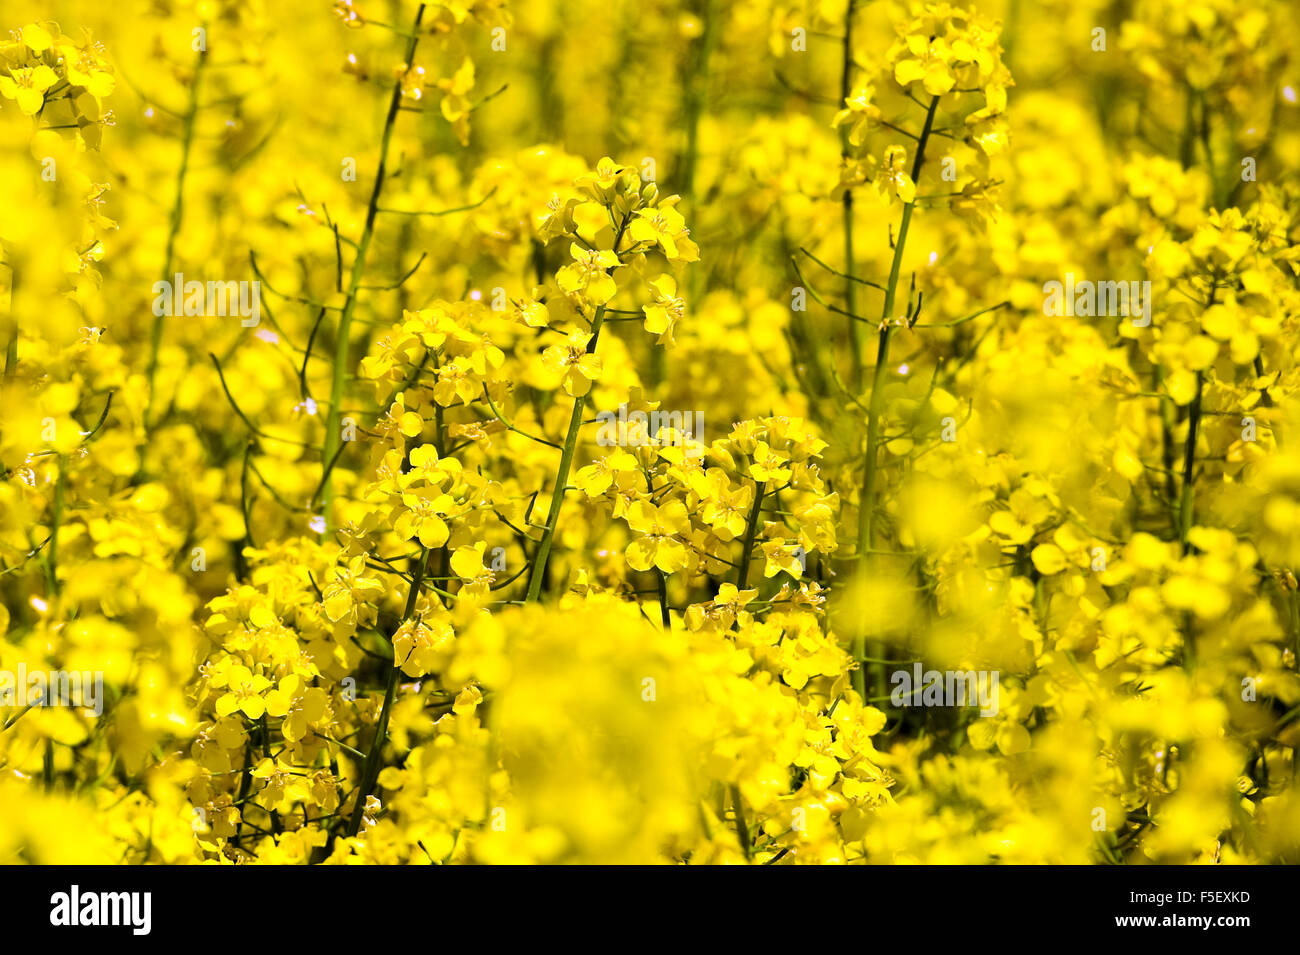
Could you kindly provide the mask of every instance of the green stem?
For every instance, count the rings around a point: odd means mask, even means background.
[[[10,380],[15,374],[18,361],[18,332],[16,323],[9,333],[6,344],[5,357],[5,365],[3,375],[5,381]]]
[[[18,281],[17,270],[10,264],[10,280],[9,313],[6,329],[5,363],[3,375],[3,381],[8,382],[14,377],[17,368],[18,358],[19,327],[15,312]]]
[[[1174,469],[1174,451],[1173,430],[1175,422],[1176,406],[1163,392],[1164,374],[1161,366],[1157,363],[1154,367],[1154,378],[1155,392],[1160,396],[1159,401],[1162,436],[1162,463],[1164,470],[1164,485],[1167,504],[1171,507],[1176,495]]]
[[[340,317],[336,341],[322,462],[324,468],[332,461],[341,445],[340,423],[344,386],[349,367],[350,329],[365,268],[367,255],[373,236],[379,201],[386,175],[386,163],[392,135],[402,99],[402,81],[400,77],[394,83],[381,139],[378,165],[362,233],[357,244],[349,279],[349,286]],[[334,494],[329,473],[323,476],[323,509],[327,531],[333,528],[333,506]],[[403,63],[413,64],[425,4],[418,8],[412,33],[407,40]]]
[[[730,788],[730,792],[734,808],[737,837],[746,860],[750,860],[752,853],[752,845],[747,821],[744,812],[742,796],[738,785],[733,784]]]
[[[867,446],[864,467],[864,484],[860,502],[858,544],[859,557],[865,561],[866,548],[875,548],[875,540],[873,516],[877,473],[876,461],[879,442],[879,426],[883,405],[883,382],[888,360],[888,354],[896,296],[904,252],[915,201],[904,205],[882,309],[877,355],[869,405]],[[928,108],[923,129],[919,139],[912,171],[913,183],[918,181],[924,158],[924,150],[931,132],[939,97],[934,95]]]
[[[1189,537],[1193,519],[1193,502],[1195,453],[1202,410],[1202,401],[1205,371],[1199,369],[1196,373],[1196,391],[1189,409],[1188,430],[1184,451],[1184,465],[1178,516],[1178,530],[1182,551],[1185,555],[1190,552]],[[1215,305],[1217,290],[1212,290],[1206,304],[1207,310]]]
[[[1195,139],[1195,125],[1194,102],[1195,94],[1190,85],[1187,85],[1184,106],[1184,123],[1179,146],[1180,163],[1185,170],[1191,168],[1194,161]]]
[[[856,315],[856,284],[855,280],[853,195],[851,188],[845,188],[842,199],[842,211],[845,271],[844,295],[845,309],[849,316]],[[842,50],[841,93],[841,108],[851,95],[852,65],[852,29],[856,0],[848,0],[844,24],[844,34]],[[863,349],[862,330],[852,317],[846,317],[849,335],[851,359],[851,385],[855,394],[861,393],[863,373],[862,353]],[[849,127],[841,128],[841,157],[846,163],[850,156]]]
[[[717,13],[717,0],[705,0],[701,14],[702,30],[696,58],[687,84],[684,107],[687,142],[682,160],[680,188],[686,210],[694,217],[698,211],[696,203],[696,174],[698,159],[698,133],[708,86],[709,63],[715,42]],[[697,270],[690,270],[688,278],[688,290],[691,302],[695,299],[698,291]]]
[[[671,616],[667,597],[666,574],[661,570],[655,568],[657,579],[657,589],[661,612],[661,621],[665,630],[671,630]]]
[[[1196,377],[1196,392],[1189,410],[1188,432],[1185,447],[1182,485],[1179,512],[1179,537],[1184,555],[1190,551],[1189,535],[1193,519],[1193,472],[1197,439],[1201,416],[1204,372],[1198,371]]]
[[[48,545],[45,550],[45,566],[47,581],[47,591],[50,596],[56,596],[60,590],[57,577],[58,536],[64,505],[64,475],[66,464],[64,456],[60,454],[57,459],[58,472],[55,483],[51,522]]]
[[[539,599],[554,536],[568,483],[568,478],[575,452],[587,395],[574,397],[574,405],[565,441],[561,453],[561,459],[549,507],[546,526],[529,574],[526,602],[534,602]],[[591,327],[591,336],[586,349],[589,354],[595,353],[601,327],[605,316],[605,305],[597,306]]]
[[[880,439],[880,420],[883,410],[884,377],[887,365],[894,310],[903,257],[915,200],[904,205],[883,302],[876,360],[869,403],[863,487],[860,495],[857,545],[859,562],[864,572],[869,552],[876,547],[874,512],[878,471],[877,463]],[[929,104],[922,132],[919,137],[912,172],[912,183],[918,183],[924,159],[924,151],[931,132],[939,97],[934,95]],[[861,659],[870,651],[872,656],[883,656],[883,648],[875,646],[867,648],[865,634],[854,638],[852,648],[854,657]],[[861,698],[866,699],[866,672],[860,665],[854,672],[854,685]],[[875,695],[881,695],[885,678],[883,666],[873,665],[872,672]]]
[[[1216,207],[1218,203],[1219,187],[1214,157],[1212,151],[1208,107],[1204,91],[1199,91],[1198,96],[1200,117],[1199,128],[1199,136],[1205,156],[1206,168],[1210,182],[1210,204]]]
[[[1003,45],[1002,62],[1010,67],[1012,60],[1018,36],[1018,26],[1020,14],[1021,0],[1008,0],[1005,17],[1005,22],[1001,35]]]
[[[737,589],[743,590],[747,583],[750,562],[756,535],[758,522],[765,490],[765,482],[756,482],[755,497],[747,523],[741,558],[738,570]]]
[[[164,264],[162,272],[162,281],[170,283],[174,280],[173,269],[176,241],[182,224],[184,211],[184,187],[188,172],[199,106],[200,82],[208,54],[201,50],[197,55],[190,95],[190,102],[183,121],[182,134],[182,149],[169,225]],[[155,401],[155,381],[164,326],[165,315],[155,315],[151,331],[150,354],[147,372],[148,394],[144,420],[147,426],[150,420]],[[181,290],[173,290],[178,296]]]
[[[373,791],[379,774],[383,747],[386,741],[387,731],[396,689],[401,671],[398,662],[394,658],[388,677],[385,694],[371,747],[364,763],[356,801],[346,832],[347,837],[354,837],[359,830],[364,814],[366,801]],[[414,573],[402,619],[403,624],[412,618],[423,581],[425,566],[428,555],[428,548],[422,547]]]

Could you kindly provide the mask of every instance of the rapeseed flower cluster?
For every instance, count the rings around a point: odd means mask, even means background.
[[[1,861],[184,864],[709,863],[1278,863],[1300,859],[1300,546],[1300,362],[1300,117],[1295,8],[1279,0],[1105,4],[832,0],[611,2],[187,3],[153,5],[129,22],[108,5],[17,2],[0,46],[0,672],[95,674],[100,700],[0,694]],[[913,670],[991,675],[977,704],[896,689]],[[157,314],[158,280],[197,296],[199,315]],[[1052,282],[1067,290],[1068,308],[1046,307]]]

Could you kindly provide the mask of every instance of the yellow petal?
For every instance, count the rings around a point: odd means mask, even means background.
[[[258,629],[262,629],[276,626],[279,622],[273,612],[268,607],[259,604],[253,607],[250,611],[248,619],[251,624]]]
[[[895,178],[898,196],[903,203],[910,203],[914,201],[916,192],[916,187],[910,176],[904,173],[898,173]]]
[[[1198,335],[1189,341],[1183,348],[1183,356],[1188,367],[1194,370],[1203,370],[1212,365],[1217,356],[1219,348],[1218,343],[1206,336]]]
[[[25,115],[35,115],[41,108],[44,101],[43,94],[33,89],[19,88],[16,94],[17,103],[21,112]]]
[[[955,86],[955,80],[948,68],[943,63],[935,62],[925,69],[924,80],[924,85],[927,91],[933,96],[943,95]]]
[[[439,517],[429,517],[421,521],[417,534],[422,545],[426,547],[439,547],[447,541],[449,534],[447,526]]]
[[[33,69],[30,79],[31,87],[36,90],[43,92],[54,86],[58,81],[58,75],[49,67],[43,64]]]
[[[1038,571],[1045,576],[1050,576],[1061,572],[1067,567],[1067,561],[1064,552],[1054,544],[1042,544],[1034,548],[1031,554],[1032,562]]]
[[[1011,756],[1029,749],[1031,741],[1030,735],[1026,729],[1018,723],[1007,723],[997,733],[997,747],[1004,755]]]
[[[1128,557],[1137,567],[1147,570],[1160,569],[1171,557],[1168,544],[1145,532],[1135,533],[1127,546]]]
[[[47,30],[36,24],[30,24],[23,27],[21,32],[23,43],[35,52],[41,52],[50,48],[53,44],[53,37]]]
[[[632,542],[628,545],[626,552],[626,561],[629,567],[635,570],[642,571],[647,570],[654,565],[654,549],[646,540],[640,539]]]
[[[895,79],[898,84],[905,87],[924,76],[925,71],[920,62],[914,59],[901,60],[895,67]]]
[[[1189,404],[1195,395],[1196,387],[1196,377],[1194,373],[1186,369],[1180,369],[1170,374],[1165,380],[1165,387],[1171,398],[1180,406]]]
[[[102,99],[112,94],[115,88],[115,80],[111,74],[100,71],[96,71],[91,74],[91,78],[87,88],[92,96]]]
[[[484,568],[480,551],[472,546],[466,545],[456,549],[451,558],[451,568],[456,575],[464,579],[474,579],[482,573]]]

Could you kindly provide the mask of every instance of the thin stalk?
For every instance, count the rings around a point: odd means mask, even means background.
[[[18,283],[18,276],[16,268],[10,263],[10,277],[9,318],[6,328],[5,363],[3,375],[3,381],[7,383],[12,379],[16,372],[18,361],[18,351],[19,329],[15,311]]]
[[[1162,438],[1162,463],[1164,471],[1164,485],[1167,503],[1171,508],[1176,494],[1174,471],[1174,453],[1173,430],[1175,422],[1176,406],[1163,392],[1164,374],[1161,366],[1157,363],[1154,367],[1155,391],[1159,397]]]
[[[574,405],[566,437],[561,454],[561,459],[549,508],[546,526],[531,568],[525,602],[534,602],[539,599],[554,536],[568,483],[568,479],[582,422],[587,395],[574,397]],[[587,345],[587,353],[595,353],[601,327],[605,317],[605,306],[597,306],[591,328],[591,337]]]
[[[864,469],[865,473],[862,497],[860,502],[858,548],[860,557],[865,560],[865,549],[875,547],[875,540],[873,516],[877,473],[876,461],[879,442],[879,425],[883,404],[883,380],[888,361],[888,354],[895,302],[902,262],[915,201],[904,205],[882,309],[876,362],[869,405],[867,446]],[[914,183],[918,180],[924,159],[924,150],[931,131],[939,97],[934,95],[929,105],[913,165],[912,178]]]
[[[691,75],[686,85],[684,108],[687,139],[681,166],[681,179],[680,188],[685,208],[691,216],[696,216],[698,209],[696,202],[696,175],[698,160],[698,131],[708,88],[709,64],[716,38],[717,0],[705,0],[701,14],[702,32]],[[688,289],[691,300],[695,299],[698,291],[697,270],[691,270],[688,279]]]
[[[698,220],[698,208],[696,190],[698,155],[699,127],[707,96],[710,59],[715,45],[718,0],[703,0],[700,16],[702,31],[697,45],[693,46],[693,54],[684,66],[689,74],[683,85],[682,108],[687,141],[677,164],[678,190],[682,197],[682,207],[694,222]],[[666,376],[664,349],[653,344],[650,349],[648,374],[649,384],[656,385],[662,383]],[[686,299],[692,307],[697,300],[699,291],[699,269],[690,269],[686,277]]]
[[[388,677],[384,699],[376,726],[375,735],[364,764],[355,806],[346,830],[346,835],[353,838],[359,830],[364,814],[366,801],[373,791],[379,774],[383,747],[386,743],[387,729],[401,669],[394,658]],[[418,596],[422,586],[426,561],[428,556],[428,548],[422,547],[414,572],[401,623],[409,621],[414,614]]]
[[[435,401],[435,447],[440,460],[447,456],[447,432],[444,407]],[[437,556],[436,573],[440,581],[447,581],[446,586],[450,587],[450,549],[444,544],[438,548]],[[450,604],[452,598],[450,594],[440,594],[443,598],[445,604]]]
[[[665,630],[671,630],[671,618],[667,595],[666,575],[663,571],[656,568],[658,600],[660,604],[662,625]]]
[[[883,388],[893,322],[893,315],[902,262],[915,200],[904,205],[883,302],[876,360],[869,403],[863,487],[860,495],[857,545],[860,568],[865,573],[869,550],[876,549],[874,516],[880,436],[880,420],[883,409]],[[933,96],[928,107],[912,169],[912,182],[918,183],[924,159],[924,151],[931,132],[939,97]],[[883,656],[883,647],[867,647],[864,634],[853,639],[852,654],[861,660],[870,651],[872,656]],[[881,695],[885,679],[883,666],[873,664],[871,668],[876,695]],[[866,677],[863,666],[854,671],[854,686],[862,698],[866,698]]]
[[[199,106],[199,95],[200,83],[207,58],[206,51],[200,51],[197,55],[187,112],[183,118],[182,135],[182,149],[169,225],[164,264],[162,271],[162,281],[170,283],[174,280],[173,269],[176,241],[182,224],[184,211],[184,187],[188,172]],[[144,419],[147,425],[151,416],[155,400],[155,381],[164,326],[164,315],[155,315],[151,331],[150,355],[147,373],[148,395]]]
[[[1185,170],[1191,168],[1194,162],[1195,138],[1195,125],[1194,104],[1195,94],[1191,86],[1187,84],[1184,105],[1184,123],[1179,146],[1180,163]]]
[[[1192,402],[1189,407],[1188,430],[1184,451],[1184,464],[1178,514],[1178,530],[1182,551],[1185,555],[1190,552],[1189,537],[1193,519],[1193,502],[1195,454],[1200,422],[1202,415],[1202,401],[1205,371],[1199,369],[1196,374],[1196,391]],[[1206,304],[1207,310],[1215,304],[1216,293],[1212,290]]]
[[[744,812],[742,796],[738,785],[734,784],[730,787],[731,798],[733,803],[737,836],[743,853],[747,861],[752,857],[752,846],[748,824]]]
[[[1202,412],[1202,400],[1204,377],[1204,371],[1198,371],[1196,377],[1196,392],[1189,409],[1188,432],[1185,447],[1183,473],[1179,513],[1179,538],[1184,555],[1190,551],[1189,535],[1193,519],[1193,494],[1195,454],[1200,421]]]
[[[856,314],[856,285],[855,280],[853,195],[851,188],[845,188],[842,199],[842,211],[845,271],[844,295],[846,312],[850,315]],[[853,67],[852,48],[853,22],[856,0],[848,0],[844,24],[840,97],[841,108],[851,94],[852,71]],[[862,330],[856,321],[847,318],[851,358],[851,385],[855,393],[861,393],[863,372],[862,353],[863,347]],[[841,157],[846,163],[850,156],[849,127],[841,128]]]
[[[16,371],[18,360],[18,330],[15,322],[8,335],[5,352],[5,363],[3,377],[6,382],[12,378]]]
[[[334,459],[341,445],[340,420],[344,386],[348,372],[350,348],[350,329],[366,263],[367,253],[373,237],[375,220],[379,210],[379,201],[386,175],[386,163],[392,135],[402,99],[402,81],[400,77],[394,83],[381,139],[378,165],[361,237],[357,244],[349,279],[349,285],[338,326],[322,459],[324,468]],[[333,508],[334,494],[329,472],[323,475],[323,510],[327,531],[333,528]],[[404,64],[413,64],[425,5],[420,4],[415,18],[414,27],[405,47]]]
[[[51,523],[48,541],[44,556],[47,581],[47,593],[51,596],[57,595],[60,590],[57,577],[58,537],[64,506],[64,492],[66,460],[62,454],[57,457],[58,471],[55,483]]]
[[[1005,17],[1005,23],[1001,35],[1003,46],[1002,61],[1010,67],[1018,35],[1018,25],[1020,14],[1021,4],[1020,0],[1009,0]]]
[[[1207,102],[1204,91],[1199,91],[1198,96],[1200,111],[1199,136],[1205,156],[1205,163],[1210,182],[1210,199],[1211,205],[1217,206],[1219,191],[1218,178],[1211,143],[1211,135]]]
[[[252,750],[253,742],[251,734],[245,744],[243,765],[240,771],[240,787],[234,805],[243,805],[248,797],[252,781]],[[244,828],[248,824],[245,817],[246,813],[241,811],[236,835],[232,841],[238,846],[242,841]]]
[[[743,590],[747,584],[749,567],[765,490],[765,482],[757,482],[755,490],[755,499],[747,523],[741,558],[738,570],[737,590]]]

